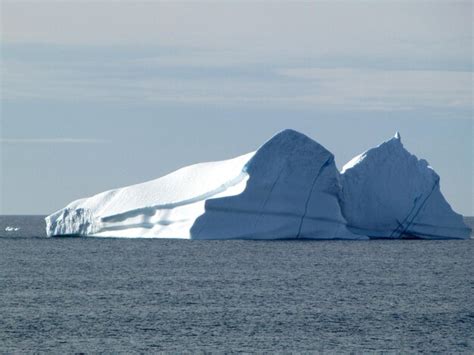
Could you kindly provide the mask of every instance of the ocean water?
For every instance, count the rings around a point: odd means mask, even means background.
[[[416,241],[204,241],[77,238],[45,238],[42,216],[0,216],[0,352],[175,352],[272,352],[276,351],[313,352],[451,352],[474,353],[474,241]]]

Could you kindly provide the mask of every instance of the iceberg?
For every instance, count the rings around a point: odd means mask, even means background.
[[[470,237],[470,229],[464,224],[462,216],[454,212],[440,191],[440,177],[428,164],[426,160],[418,158],[407,151],[402,144],[400,135],[398,131],[393,138],[355,157],[344,166],[341,172],[342,192],[341,207],[351,232],[375,238],[465,239]]]
[[[357,156],[347,163],[339,174],[335,164],[333,154],[315,141],[294,130],[284,130],[274,136],[255,151],[229,160],[191,165],[154,180],[104,192],[88,198],[77,200],[46,218],[47,236],[141,237],[149,238],[216,239],[353,239],[383,238],[462,239],[470,237],[470,229],[464,224],[462,216],[454,212],[440,191],[440,178],[424,159],[419,159],[404,148],[399,133],[384,143]]]
[[[340,175],[335,165],[333,154],[315,141],[300,133],[292,130],[284,130],[274,136],[255,151],[229,160],[197,164],[182,168],[163,177],[147,182],[104,192],[88,198],[77,200],[46,218],[47,236],[58,236],[73,235],[103,237],[130,237],[204,239],[367,239],[365,235],[356,234],[347,229],[340,202],[341,194]]]

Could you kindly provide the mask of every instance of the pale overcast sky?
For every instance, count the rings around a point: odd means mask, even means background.
[[[1,198],[0,213],[47,214],[62,207],[72,200],[108,189],[151,179],[189,163],[229,158],[255,149],[278,130],[289,127],[300,130],[320,142],[335,154],[339,167],[353,156],[387,139],[400,129],[405,146],[419,157],[427,159],[440,175],[442,191],[455,210],[466,215],[473,215],[473,171],[472,3],[451,1],[344,1],[310,2],[270,1],[260,2],[238,1],[207,2],[57,1],[37,1],[2,1],[1,6]]]

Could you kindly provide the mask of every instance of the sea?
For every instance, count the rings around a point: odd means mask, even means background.
[[[474,239],[449,241],[398,240],[340,241],[208,241],[100,238],[46,238],[43,216],[0,216],[0,353],[148,353],[163,352],[178,353],[233,352],[266,353],[375,353],[474,353]]]

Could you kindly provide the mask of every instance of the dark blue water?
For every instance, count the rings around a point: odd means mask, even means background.
[[[2,217],[0,222],[0,352],[80,352],[233,351],[258,352],[295,351],[359,352],[377,350],[410,352],[457,352],[472,353],[474,349],[474,241],[299,241],[204,241],[77,238],[44,239],[42,217]],[[21,229],[5,232],[7,226]]]

